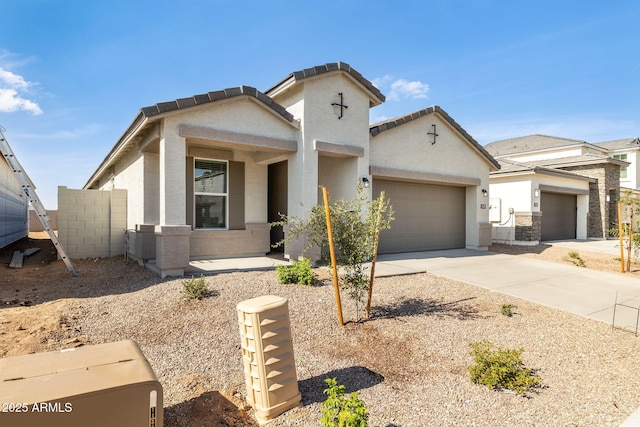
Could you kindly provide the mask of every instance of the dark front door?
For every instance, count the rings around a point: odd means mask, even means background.
[[[268,166],[268,220],[270,223],[282,220],[280,214],[287,215],[288,194],[288,166],[287,161],[282,161]],[[270,234],[271,246],[284,238],[283,226],[271,227]],[[276,251],[283,252],[284,248],[282,245],[277,248],[272,248],[272,251]]]

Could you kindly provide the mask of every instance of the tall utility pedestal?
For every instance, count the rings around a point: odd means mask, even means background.
[[[269,295],[246,300],[238,304],[237,308],[247,392],[247,401],[254,409],[258,423],[264,424],[286,411],[298,405],[302,399],[298,387],[291,334],[287,300],[281,297]]]

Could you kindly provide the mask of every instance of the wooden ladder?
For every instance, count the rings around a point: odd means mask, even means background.
[[[35,191],[35,187],[30,179],[18,161],[8,143],[4,135],[4,130],[0,125],[0,150],[21,186],[31,205],[37,214],[45,230],[48,234],[56,249],[60,257],[73,277],[77,277],[77,274],[69,257],[54,232],[50,227],[49,220],[47,213]]]

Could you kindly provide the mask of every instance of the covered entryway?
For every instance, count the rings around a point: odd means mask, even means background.
[[[373,179],[373,198],[379,197],[381,191],[385,191],[385,195],[390,199],[395,213],[391,228],[382,232],[380,238],[379,253],[392,253],[446,249],[465,248],[465,219],[466,215],[465,196],[465,187],[459,187],[408,182]]]
[[[572,194],[563,194],[543,191],[541,194],[541,209],[542,213],[541,236],[541,241],[552,240],[576,239],[577,196]]]
[[[271,223],[281,221],[282,219],[281,215],[287,215],[288,203],[288,164],[287,160],[268,165],[268,222]],[[284,238],[283,226],[275,226],[270,228],[270,240],[271,250],[277,252],[281,252],[285,249],[283,245],[273,249],[273,245],[281,242]]]

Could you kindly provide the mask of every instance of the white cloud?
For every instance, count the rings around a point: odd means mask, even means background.
[[[385,92],[388,87],[389,91],[387,98],[389,100],[393,100],[397,101],[401,99],[426,99],[429,89],[429,85],[420,81],[409,81],[405,79],[394,79],[394,77],[390,75],[384,75],[386,76],[376,78],[372,80],[372,84],[383,92]]]
[[[419,99],[423,99],[427,98],[427,93],[429,89],[429,85],[418,81],[409,81],[402,79],[394,81],[391,85],[391,91],[389,94],[388,98],[394,100],[398,100],[402,98]]]
[[[372,80],[372,84],[379,89],[386,85],[389,81],[393,80],[393,77],[390,75],[386,75],[382,77],[375,78]]]
[[[37,103],[21,97],[16,90],[10,89],[0,88],[0,112],[13,112],[21,110],[30,112],[35,115],[41,115],[43,112]]]
[[[41,115],[43,112],[37,103],[24,97],[24,92],[28,92],[33,83],[26,81],[23,77],[0,67],[0,112],[5,112],[28,111],[35,115]]]

